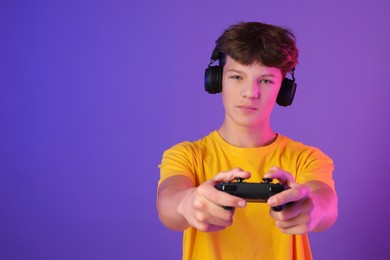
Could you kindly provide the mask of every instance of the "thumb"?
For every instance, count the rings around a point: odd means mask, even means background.
[[[285,184],[291,187],[293,185],[296,183],[294,177],[289,173],[284,171],[278,167],[274,167],[271,167],[269,171],[264,175],[264,178],[277,179],[280,183]]]
[[[233,169],[228,171],[224,171],[217,174],[212,180],[215,182],[229,182],[235,180],[233,179],[241,178],[246,179],[250,177],[251,175],[249,172],[245,171],[240,168],[235,168]]]

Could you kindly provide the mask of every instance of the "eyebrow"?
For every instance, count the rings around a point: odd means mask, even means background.
[[[226,72],[234,72],[242,74],[244,74],[244,72],[240,70],[234,69],[230,69]]]
[[[272,74],[263,74],[260,76],[265,77],[276,77],[276,75]]]
[[[234,69],[230,69],[226,72],[228,73],[229,72],[233,72],[241,74],[245,74],[246,73],[241,70]],[[265,74],[259,75],[262,77],[276,77],[276,75],[271,73],[269,74]]]

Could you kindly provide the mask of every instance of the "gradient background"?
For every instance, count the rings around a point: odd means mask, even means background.
[[[311,234],[314,259],[384,259],[388,253],[390,176],[388,169],[389,112],[390,6],[389,1],[259,1],[208,0],[186,1],[84,1],[13,1],[1,0],[0,5],[0,259],[179,259],[181,255],[181,233],[168,230],[160,224],[155,207],[156,186],[159,176],[158,166],[163,151],[178,142],[197,139],[217,128],[223,120],[223,110],[219,95],[208,95],[203,89],[203,75],[216,39],[226,27],[239,21],[261,21],[291,28],[296,34],[300,51],[300,62],[295,73],[299,87],[293,107],[275,109],[272,123],[276,131],[303,142],[320,148],[334,159],[336,168],[334,175],[339,196],[339,220],[328,232]]]

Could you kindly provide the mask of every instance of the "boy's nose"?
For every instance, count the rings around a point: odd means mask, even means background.
[[[246,85],[243,91],[243,97],[252,98],[258,98],[260,94],[259,82],[258,84],[257,80]]]

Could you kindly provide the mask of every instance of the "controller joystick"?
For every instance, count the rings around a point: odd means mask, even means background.
[[[270,178],[263,178],[263,181],[268,184],[268,183],[272,183],[273,180]]]

